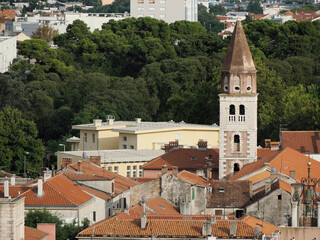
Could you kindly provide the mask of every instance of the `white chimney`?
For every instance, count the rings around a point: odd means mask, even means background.
[[[101,126],[102,122],[102,120],[100,119],[94,119],[93,121],[93,125],[96,126]]]
[[[45,182],[52,177],[52,171],[47,168],[44,172],[44,182]]]
[[[14,186],[15,184],[15,175],[11,176],[11,185]]]
[[[43,194],[43,183],[42,179],[38,179],[38,194],[37,194],[40,198]]]
[[[7,176],[4,181],[4,197],[9,197],[9,179],[8,181]]]
[[[147,222],[147,216],[144,212],[141,217],[141,228],[144,229],[146,228]]]
[[[135,118],[135,122],[137,123],[141,123],[141,118]]]

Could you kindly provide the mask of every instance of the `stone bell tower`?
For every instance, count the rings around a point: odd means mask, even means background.
[[[227,52],[221,71],[221,93],[219,94],[220,102],[220,119],[219,142],[219,179],[228,178],[241,169],[245,164],[253,162],[257,160],[257,101],[256,70],[243,28],[240,21],[237,21]]]

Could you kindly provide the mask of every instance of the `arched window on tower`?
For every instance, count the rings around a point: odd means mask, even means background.
[[[238,135],[234,135],[234,151],[239,152],[240,150],[240,136]]]
[[[245,120],[245,106],[244,105],[240,105],[239,108],[239,114],[240,112],[239,120],[240,122],[244,122]]]
[[[235,105],[230,105],[229,108],[229,121],[235,121]]]
[[[240,165],[237,163],[235,163],[234,166],[234,173],[237,173],[240,169]]]

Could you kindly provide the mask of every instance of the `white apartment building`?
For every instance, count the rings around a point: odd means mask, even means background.
[[[165,21],[165,22],[170,23],[177,21],[185,20],[194,22],[198,21],[198,9],[197,0],[130,0],[130,16],[135,18],[144,17],[150,17]]]
[[[91,32],[97,29],[101,30],[101,26],[105,23],[109,22],[111,19],[116,20],[120,20],[130,16],[125,13],[120,14],[108,13],[83,13],[66,12],[62,15],[57,14],[48,16],[41,16],[38,14],[34,16],[28,17],[16,17],[14,22],[6,22],[6,31],[11,32],[22,32],[30,37],[34,31],[35,32],[38,27],[45,25],[47,25],[59,31],[59,35],[65,33],[68,25],[73,23],[73,21],[78,20],[82,20],[89,28]]]
[[[8,71],[9,70],[9,66],[11,65],[13,61],[17,56],[16,39],[17,41],[16,36],[0,36],[0,72],[3,73]]]

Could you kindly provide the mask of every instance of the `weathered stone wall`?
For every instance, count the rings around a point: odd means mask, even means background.
[[[24,198],[18,198],[12,199],[4,198],[0,198],[0,239],[6,239],[19,240],[24,239]]]
[[[285,216],[291,215],[291,198],[290,194],[285,191],[281,189],[278,189],[270,194],[259,201],[254,203],[247,207],[247,213],[253,216],[264,220],[275,225],[280,225],[287,224],[287,219]],[[278,195],[281,195],[281,200],[278,200]]]
[[[140,184],[130,188],[131,202],[131,206],[133,206],[137,204],[141,201],[142,196],[144,196],[148,199],[150,199],[161,196],[160,195],[160,178],[144,183]]]

